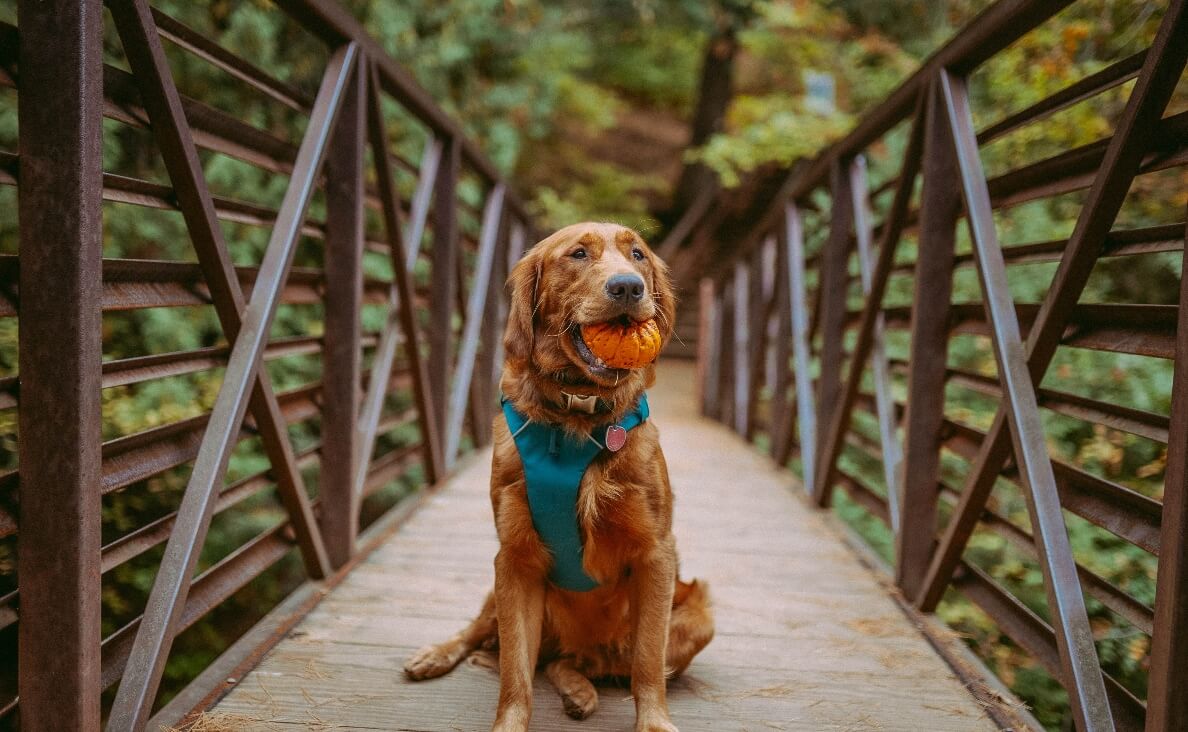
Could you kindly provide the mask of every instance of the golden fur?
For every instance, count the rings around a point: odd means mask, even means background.
[[[531,713],[533,674],[539,662],[560,694],[569,716],[584,718],[596,709],[597,695],[590,678],[630,676],[639,732],[673,731],[665,698],[665,678],[680,673],[714,635],[705,583],[679,581],[672,532],[672,493],[656,427],[650,420],[631,431],[625,447],[617,453],[602,452],[589,466],[580,486],[577,512],[584,545],[584,569],[600,586],[586,593],[558,589],[547,580],[551,559],[532,524],[520,458],[502,415],[495,418],[491,497],[500,548],[495,560],[495,587],[476,620],[449,641],[420,650],[404,667],[411,679],[443,675],[478,646],[500,647],[501,690],[494,730],[526,730]],[[577,326],[626,317],[641,321],[654,316],[667,343],[675,317],[675,300],[666,267],[634,231],[614,224],[586,223],[566,227],[540,242],[517,264],[509,279],[511,297],[502,388],[517,410],[534,421],[560,425],[573,434],[588,434],[593,427],[621,418],[655,380],[654,365],[628,371],[601,368],[583,357],[572,335]],[[623,302],[607,296],[608,278],[633,272],[643,278],[645,293],[638,301]],[[565,408],[566,394],[597,395],[610,410],[592,414]]]

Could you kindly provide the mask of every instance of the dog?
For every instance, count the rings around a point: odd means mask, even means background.
[[[705,582],[681,582],[672,527],[673,496],[656,426],[647,420],[645,390],[655,382],[654,364],[632,369],[612,368],[596,357],[581,336],[583,324],[656,320],[664,344],[672,336],[676,305],[667,267],[634,230],[612,223],[583,223],[565,227],[535,245],[514,268],[509,278],[510,304],[504,342],[506,356],[501,381],[505,412],[494,419],[491,499],[500,547],[494,561],[495,583],[477,618],[450,640],[419,650],[403,668],[414,681],[443,675],[479,647],[499,648],[500,691],[493,731],[526,731],[531,716],[533,676],[541,664],[570,717],[583,720],[595,711],[599,699],[591,679],[630,679],[638,732],[675,732],[666,701],[666,680],[681,673],[714,636],[713,619]],[[570,501],[568,523],[575,546],[545,542],[549,534],[534,511],[540,495],[526,474],[521,434],[514,435],[509,423],[541,430],[541,438],[585,446],[591,458]],[[589,583],[574,590],[557,577],[562,564],[568,564],[569,579]],[[621,446],[611,432],[630,427]],[[562,556],[568,547],[576,557]]]

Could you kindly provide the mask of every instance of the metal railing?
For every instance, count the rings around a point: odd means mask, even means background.
[[[19,104],[19,148],[0,152],[0,184],[18,186],[20,255],[0,257],[0,317],[19,319],[19,374],[0,380],[0,410],[18,410],[19,468],[0,476],[0,537],[19,536],[19,588],[0,599],[4,626],[19,623],[19,696],[0,700],[0,717],[19,717],[23,729],[95,729],[101,726],[103,690],[117,686],[106,727],[114,732],[147,728],[174,639],[297,547],[309,579],[329,578],[356,554],[362,501],[418,464],[427,485],[442,479],[466,442],[486,443],[494,407],[503,302],[501,282],[533,232],[523,207],[471,140],[341,7],[330,0],[279,0],[295,27],[325,47],[328,59],[312,95],[139,0],[106,2],[129,70],[103,62],[104,4],[97,0],[21,0],[17,27],[0,24],[0,86],[15,89]],[[221,385],[210,412],[104,441],[101,405],[103,390],[222,369]],[[104,360],[103,315],[168,307],[213,307],[227,345]],[[179,92],[162,40],[304,118],[304,133],[293,141]],[[103,257],[103,213],[112,203],[181,212],[197,261],[147,261]],[[211,518],[274,486],[288,516],[196,574]],[[110,493],[143,491],[154,477],[192,465],[176,511],[107,539],[99,500]],[[105,574],[154,550],[163,552],[143,615],[101,638],[100,597]],[[288,179],[277,209],[212,193],[200,156],[220,155]],[[114,127],[150,132],[167,176],[166,184],[103,171],[104,118]],[[302,354],[320,359],[321,379],[283,392],[274,387],[268,364]],[[267,248],[254,267],[234,267],[225,224],[270,230]],[[317,333],[270,338],[278,309],[312,303],[324,308]],[[246,440],[259,439],[271,468],[227,482],[229,456]],[[425,140],[419,163],[403,158],[388,133],[398,123],[419,128]],[[301,240],[314,240],[323,252],[323,268],[292,267]],[[464,179],[483,192],[482,218],[465,225]],[[363,276],[365,251],[387,257],[391,278]],[[316,422],[319,440],[296,451],[288,430]],[[367,306],[384,310],[382,330],[363,333],[361,313]],[[411,425],[420,437],[410,441],[376,439]],[[313,498],[305,482],[315,465],[318,490]],[[402,201],[400,184],[415,191]]]
[[[986,62],[1072,3],[1001,0],[982,13],[839,142],[790,172],[772,203],[732,250],[734,258],[701,285],[702,334],[700,349],[703,410],[749,438],[762,436],[779,464],[798,456],[805,488],[815,503],[828,507],[837,489],[889,527],[893,540],[894,580],[910,603],[932,612],[950,587],[961,592],[1065,686],[1077,729],[1181,730],[1188,719],[1188,695],[1175,692],[1188,678],[1188,558],[1185,462],[1188,458],[1188,329],[1176,329],[1188,298],[1188,280],[1183,281],[1179,304],[1083,304],[1078,302],[1098,259],[1184,251],[1185,223],[1113,229],[1133,179],[1188,163],[1188,121],[1183,113],[1163,117],[1188,57],[1188,11],[1181,0],[1166,3],[1153,45],[979,130],[975,127],[966,80]],[[1175,360],[1170,416],[1039,386],[1060,347]],[[1112,479],[1049,455],[1044,415],[1058,414],[1167,445],[1163,503]],[[1133,82],[1111,137],[987,177],[979,148],[1085,100]],[[1077,562],[1066,530],[1066,513],[1080,518],[1159,558],[1154,608]],[[1147,699],[1102,671],[1085,597],[1151,640]],[[1048,618],[1042,618],[997,579],[964,557],[974,529],[993,533],[1035,559],[1042,570]],[[1084,199],[1068,240],[1001,245],[994,216],[1002,210],[1078,191]],[[1008,287],[1014,266],[1037,262],[1059,263],[1042,303],[1016,303]],[[901,161],[884,183],[867,181],[866,155],[904,124],[911,126]],[[988,428],[946,411],[946,389],[966,389],[999,401]],[[995,367],[981,371],[950,365],[951,338],[971,334],[988,339]],[[1015,485],[1027,501],[1027,522],[1002,515],[988,499],[999,480]],[[954,275],[975,270],[982,301],[952,303]],[[843,454],[874,463],[882,483],[844,465]],[[889,356],[888,337],[906,329],[911,343],[897,359]],[[912,287],[910,305],[884,305],[894,281],[901,291]],[[808,216],[818,217],[827,235],[818,247],[810,247]],[[968,226],[968,253],[958,253],[959,220]]]

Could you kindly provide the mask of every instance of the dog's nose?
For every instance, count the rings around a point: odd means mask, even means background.
[[[645,288],[643,279],[637,274],[630,273],[612,275],[607,281],[605,287],[607,294],[612,300],[624,304],[631,302],[639,302],[643,297]]]

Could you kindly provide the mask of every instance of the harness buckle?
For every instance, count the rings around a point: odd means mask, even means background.
[[[561,392],[566,398],[566,409],[572,411],[582,411],[591,414],[596,413],[598,397],[595,395],[578,395],[565,392]]]

